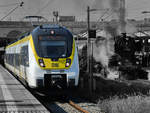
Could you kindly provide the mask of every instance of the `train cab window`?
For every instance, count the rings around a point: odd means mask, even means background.
[[[52,36],[46,35],[44,36],[39,36],[38,39],[38,49],[40,57],[49,58],[63,58],[67,57],[68,48],[66,47],[68,47],[67,44],[66,37],[62,36]]]
[[[48,32],[34,32],[32,33],[33,37],[33,40],[36,52],[39,57],[48,58],[63,58],[70,57],[72,53],[73,47],[73,39],[72,35],[71,35],[67,32],[63,32],[59,30],[55,30],[55,34],[51,34]]]
[[[51,58],[62,58],[66,57],[67,51],[67,46],[65,41],[52,41],[48,40],[44,41],[46,40],[41,40],[39,43],[39,45],[40,53],[42,57]]]

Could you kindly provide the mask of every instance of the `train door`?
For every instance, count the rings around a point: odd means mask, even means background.
[[[20,73],[21,79],[22,77],[25,81],[27,79],[27,75],[29,64],[29,59],[28,55],[29,57],[28,52],[28,46],[27,45],[22,47],[21,48],[20,61]]]

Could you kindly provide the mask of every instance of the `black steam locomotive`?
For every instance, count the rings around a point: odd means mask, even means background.
[[[126,33],[122,33],[122,35],[120,36],[115,37],[115,54],[110,61],[110,65],[113,66],[118,66],[119,68],[120,73],[121,71],[120,78],[127,79],[147,79],[147,72],[145,71],[150,65],[150,36],[139,37],[135,36],[136,37],[127,36]]]
[[[120,79],[126,79],[130,80],[137,79],[148,79],[148,75],[147,70],[150,66],[150,36],[145,36],[141,37],[135,36],[129,36],[125,34],[127,33],[122,33],[121,35],[114,37],[115,45],[114,43],[114,48],[115,54],[110,58],[109,63],[109,68],[113,68],[118,69],[119,73],[120,71],[119,78]],[[80,57],[79,56],[80,62],[80,67],[81,71],[85,71],[87,66],[87,46],[82,47],[82,51]],[[100,62],[96,62],[94,58],[92,58],[92,71],[95,73],[101,73],[101,71],[103,68],[103,67]]]

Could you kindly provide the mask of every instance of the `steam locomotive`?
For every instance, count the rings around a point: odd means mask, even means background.
[[[109,68],[113,68],[118,70],[120,74],[119,75],[119,79],[127,79],[131,80],[136,79],[148,79],[148,73],[147,71],[150,66],[150,36],[139,36],[141,37],[135,36],[130,36],[125,33],[122,33],[122,34],[115,37],[114,38],[114,43],[115,41],[114,48],[114,53],[115,53],[109,60]],[[82,48],[82,52],[79,58],[80,60],[80,66],[81,70],[85,71],[87,66],[86,64],[87,62],[87,46],[85,46]],[[95,73],[101,73],[102,69],[104,68],[100,62],[95,61],[94,57],[93,59],[92,57],[92,71]]]
[[[122,35],[120,36],[115,37],[115,50],[116,56],[111,58],[110,62],[111,66],[118,66],[119,68],[120,73],[121,71],[120,78],[131,79],[148,79],[147,77],[147,73],[146,71],[150,65],[150,36],[136,37],[138,36],[133,37],[131,36],[127,36],[126,33],[122,33]]]

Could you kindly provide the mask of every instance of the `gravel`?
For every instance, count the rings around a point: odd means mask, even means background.
[[[102,113],[100,109],[97,104],[91,103],[79,103],[77,104],[85,110],[91,113]]]
[[[53,103],[49,103],[45,105],[49,107],[48,108],[53,112],[51,113],[82,113],[80,112],[76,109],[72,107],[72,106],[67,103],[63,103],[55,102]]]
[[[48,108],[50,108],[52,112],[53,113],[82,113],[76,109],[69,104],[67,103],[53,102],[55,103],[47,103]],[[77,104],[79,106],[83,109],[89,112],[90,113],[102,113],[100,109],[97,104],[85,102],[80,102],[82,103],[74,103]]]

